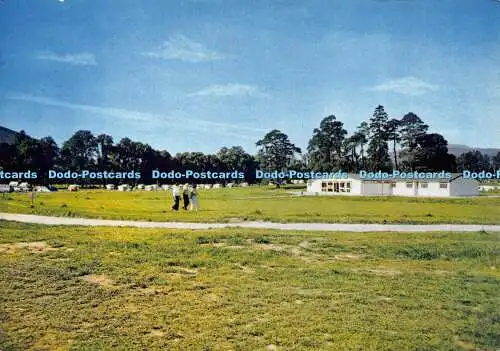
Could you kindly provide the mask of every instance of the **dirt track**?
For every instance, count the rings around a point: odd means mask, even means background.
[[[235,228],[234,227],[264,229],[293,230],[324,231],[363,232],[378,232],[382,231],[403,232],[424,232],[447,231],[459,232],[492,231],[500,231],[500,225],[475,225],[453,224],[436,224],[422,225],[400,224],[346,224],[324,223],[271,223],[273,222],[244,221],[236,223],[199,223],[177,222],[159,222],[137,221],[92,219],[80,218],[54,217],[22,214],[0,213],[0,220],[4,220],[47,225],[99,226],[116,226],[146,228],[196,229]]]

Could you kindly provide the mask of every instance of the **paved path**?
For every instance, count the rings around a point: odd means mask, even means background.
[[[280,223],[249,221],[234,223],[198,223],[176,222],[157,222],[110,220],[58,217],[54,217],[24,214],[0,213],[0,220],[6,220],[11,221],[49,225],[109,226],[117,226],[147,228],[195,229],[233,228],[237,227],[246,228],[290,230],[327,231],[362,232],[378,232],[382,231],[403,232],[422,232],[445,231],[461,232],[490,231],[500,231],[500,225],[476,225],[446,224],[424,225],[390,224],[345,224],[323,223]]]

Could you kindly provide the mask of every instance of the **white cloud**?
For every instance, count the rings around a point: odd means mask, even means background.
[[[42,97],[38,97],[26,94],[12,94],[8,96],[8,99],[34,103],[42,105],[59,107],[88,112],[111,118],[115,121],[129,122],[139,123],[140,126],[149,126],[153,129],[163,126],[187,130],[194,130],[213,133],[246,139],[255,139],[243,133],[261,133],[269,130],[239,125],[231,123],[216,122],[208,120],[194,119],[187,116],[181,117],[177,116],[161,115],[119,108],[70,103],[54,99]]]
[[[257,97],[266,98],[270,97],[269,94],[262,92],[258,87],[250,85],[238,84],[226,84],[224,85],[214,85],[193,93],[189,94],[189,96],[217,96],[221,97],[228,96],[250,96]]]
[[[44,51],[46,52],[41,52],[36,55],[36,59],[46,60],[77,65],[93,66],[97,65],[94,54],[89,53],[79,53],[67,54],[59,55],[48,51]]]
[[[220,60],[225,56],[214,51],[210,51],[201,44],[193,41],[183,35],[178,35],[169,38],[169,40],[165,42],[155,51],[141,53],[145,56],[161,59],[175,59],[190,62],[198,62]]]
[[[389,80],[370,89],[372,90],[386,92],[392,92],[412,96],[422,95],[428,92],[433,92],[439,90],[439,86],[425,82],[415,77],[406,77],[402,78]]]

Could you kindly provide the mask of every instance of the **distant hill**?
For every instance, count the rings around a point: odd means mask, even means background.
[[[19,133],[10,129],[0,126],[0,143],[6,143],[10,144],[14,143],[15,136]]]
[[[449,143],[448,148],[449,153],[454,155],[458,157],[460,155],[467,152],[476,150],[491,157],[495,156],[499,151],[500,153],[500,148],[478,148],[470,147],[466,145],[456,144],[450,144]]]

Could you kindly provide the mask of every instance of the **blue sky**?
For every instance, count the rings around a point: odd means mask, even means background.
[[[16,130],[24,129],[34,137],[53,136],[60,144],[80,128],[112,135],[115,140],[128,137],[171,152],[190,151],[216,152],[222,146],[242,145],[249,152],[255,152],[255,142],[269,130],[280,129],[299,147],[305,148],[313,130],[324,116],[335,114],[351,134],[359,123],[370,118],[377,104],[383,104],[392,119],[411,111],[417,113],[436,132],[443,134],[449,142],[479,147],[500,147],[500,1],[490,0],[266,0],[63,0],[4,0],[0,8],[0,125]]]

